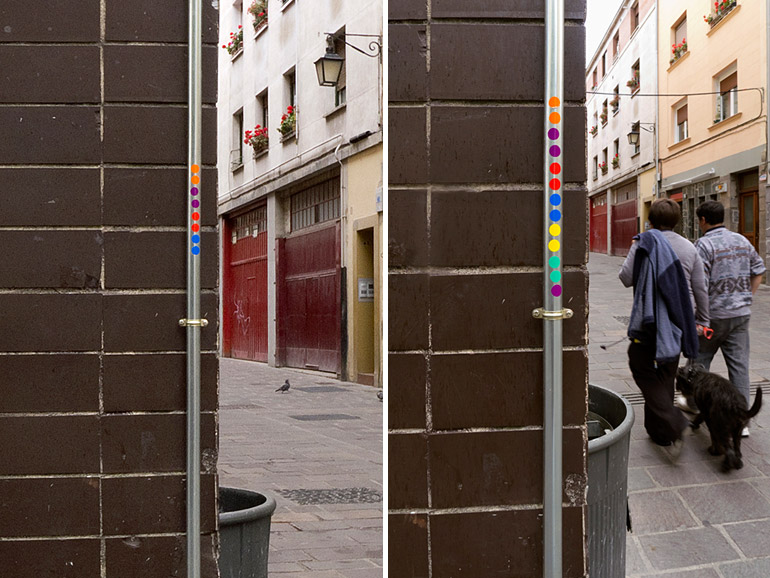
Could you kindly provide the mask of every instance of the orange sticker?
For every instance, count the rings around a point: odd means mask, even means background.
[[[198,173],[200,169],[199,166],[200,165],[194,164],[191,167],[191,172],[194,173]]]
[[[200,177],[196,175],[191,177],[191,182],[194,184],[198,184],[200,181]]]
[[[559,114],[560,113],[554,112],[549,115],[549,121],[554,124],[558,124],[560,122],[561,118]]]
[[[559,106],[560,102],[559,98],[554,96],[549,99],[548,103],[550,107],[555,107]]]

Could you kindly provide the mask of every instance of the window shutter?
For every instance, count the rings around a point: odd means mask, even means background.
[[[724,94],[724,93],[729,91],[737,87],[737,71],[736,71],[724,79],[720,82],[720,93]]]
[[[677,125],[681,124],[688,120],[688,107],[689,106],[685,105],[678,109],[676,114],[677,118]]]

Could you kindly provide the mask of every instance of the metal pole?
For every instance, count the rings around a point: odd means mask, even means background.
[[[187,318],[182,325],[186,325],[187,348],[187,515],[187,578],[200,578],[201,557],[200,546],[200,352],[200,333],[203,323],[200,318],[200,247],[201,133],[201,120],[202,104],[201,97],[202,5],[201,0],[189,0],[188,39],[188,190],[185,196],[188,210],[187,279]]]
[[[564,0],[546,0],[545,29],[546,42],[545,65],[545,143],[544,184],[544,309],[553,315],[562,310],[562,265],[561,236],[563,217],[562,183],[563,177],[563,72]],[[561,314],[544,320],[544,503],[544,577],[553,578],[562,577],[562,320]]]

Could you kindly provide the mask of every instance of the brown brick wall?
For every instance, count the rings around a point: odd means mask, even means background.
[[[389,578],[511,577],[543,575],[542,503],[543,499],[543,322],[533,319],[530,311],[543,305],[544,3],[503,0],[391,0],[389,7],[389,319],[389,442]],[[584,86],[585,0],[566,0],[564,101],[564,306],[573,309],[576,316],[564,323],[564,477],[585,487],[585,421],[587,390],[586,323],[587,274]],[[585,500],[565,492],[563,513],[564,577],[585,577]]]
[[[5,0],[0,5],[0,238],[3,249],[0,285],[0,575],[18,578],[156,578],[185,575],[186,379],[185,332],[177,322],[186,315],[187,202],[187,0],[53,0],[45,3]],[[216,577],[217,335],[216,124],[217,11],[204,1],[202,225],[202,315],[211,322],[202,332],[202,529],[203,577]]]

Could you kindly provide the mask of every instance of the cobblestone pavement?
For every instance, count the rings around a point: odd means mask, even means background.
[[[636,419],[631,436],[629,463],[629,501],[634,531],[627,535],[626,576],[630,578],[665,576],[672,578],[767,578],[770,574],[770,404],[766,404],[750,426],[751,436],[742,442],[744,468],[724,474],[720,470],[721,458],[711,457],[706,450],[710,443],[706,426],[688,434],[678,464],[672,465],[665,453],[651,442],[644,431],[641,395],[632,378],[627,364],[626,341],[603,350],[599,347],[624,338],[632,301],[632,290],[624,288],[616,276],[624,259],[591,252],[589,262],[589,382],[623,394],[633,405]],[[762,286],[755,297],[750,328],[752,397],[756,386],[762,386],[765,394],[770,393],[770,288]],[[711,370],[726,376],[724,361],[718,352]]]
[[[278,505],[272,519],[269,555],[269,578],[382,578],[382,521],[383,517],[382,478],[382,403],[376,398],[377,388],[339,381],[325,374],[284,368],[273,368],[261,363],[222,358],[220,365],[220,441],[219,466],[220,485],[252,490],[274,497]],[[292,388],[286,393],[274,392],[288,377]]]

